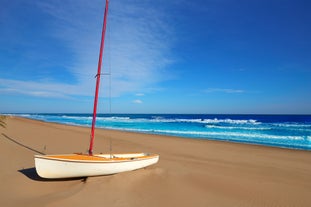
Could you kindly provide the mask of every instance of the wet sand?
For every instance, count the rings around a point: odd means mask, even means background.
[[[15,117],[8,117],[6,129],[0,127],[0,150],[2,155],[0,159],[1,168],[0,173],[0,206],[73,206],[77,207],[81,206],[177,206],[248,207],[255,206],[262,207],[267,206],[298,207],[311,206],[311,151],[294,150],[260,146],[203,140],[198,140],[182,138],[108,130],[96,130],[95,153],[149,152],[161,154],[159,163],[144,169],[107,176],[91,177],[85,180],[81,179],[51,180],[40,178],[36,173],[34,166],[34,155],[40,153],[51,154],[81,152],[87,153],[90,132],[88,128],[48,123]]]

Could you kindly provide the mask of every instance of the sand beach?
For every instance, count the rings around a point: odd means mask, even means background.
[[[17,117],[7,117],[7,128],[0,128],[0,149],[2,153],[0,160],[1,167],[0,174],[0,206],[77,206],[152,206],[210,206],[214,207],[251,206],[261,207],[276,206],[288,207],[299,206],[311,206],[311,152],[307,151],[222,142],[143,134],[128,132],[100,129],[96,131],[95,152],[111,153],[130,152],[151,152],[160,154],[159,163],[145,169],[108,176],[90,177],[86,179],[72,179],[54,180],[42,179],[36,173],[34,166],[34,155],[39,153],[50,154],[81,152],[86,153],[88,146],[90,129],[82,127],[63,125],[38,121]]]

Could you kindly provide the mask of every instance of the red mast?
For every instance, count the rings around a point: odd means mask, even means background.
[[[103,24],[102,30],[102,34],[101,41],[99,57],[98,64],[98,70],[96,76],[96,85],[94,101],[93,114],[92,124],[90,140],[89,152],[89,156],[93,154],[93,145],[94,143],[95,131],[96,115],[97,111],[98,95],[100,82],[101,70],[102,62],[102,58],[104,46],[105,35],[106,29],[106,25],[108,10],[109,0],[106,0],[106,4],[105,8]]]

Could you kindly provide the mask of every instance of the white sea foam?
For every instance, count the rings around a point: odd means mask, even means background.
[[[74,116],[62,115],[61,117],[66,119],[81,120],[91,120],[92,118],[92,116]]]
[[[310,133],[311,131],[311,124],[304,124],[288,123],[279,123],[275,124],[271,124],[275,127],[278,128],[283,128],[289,131],[297,131]]]
[[[244,140],[251,141],[250,138],[252,139],[271,140],[300,140],[304,140],[304,138],[300,136],[287,136],[279,135],[257,134],[248,133],[228,132],[217,132],[195,131],[190,131],[170,130],[148,129],[131,128],[127,128],[109,127],[109,128],[113,129],[117,129],[121,130],[130,131],[150,133],[154,133],[170,135],[178,135],[189,136],[196,135],[197,137],[206,138],[218,138],[228,140],[240,140],[240,141]]]
[[[292,128],[290,127],[297,128],[311,128],[311,124],[304,124],[288,123],[273,123],[275,124],[271,124],[278,127],[283,127]]]
[[[206,128],[212,129],[216,129],[231,130],[253,130],[257,131],[258,129],[258,131],[265,130],[271,130],[271,128],[267,127],[249,127],[233,126],[225,126],[209,125],[205,125]]]
[[[118,117],[115,116],[111,117],[97,117],[97,120],[108,121],[129,121],[132,119],[129,117]]]
[[[33,115],[29,114],[3,114],[9,116],[13,116],[26,117],[30,117]]]
[[[182,119],[180,118],[172,119],[160,117],[153,117],[153,119],[143,119],[145,118],[140,119],[138,118],[133,120],[149,122],[161,122],[166,123],[170,122],[175,123],[173,122],[196,123],[215,124],[219,123],[236,124],[255,124],[253,125],[261,124],[261,122],[257,122],[257,120],[250,119],[248,120],[243,120],[225,119],[216,119],[218,118],[212,119]]]
[[[242,120],[226,119],[220,119],[214,118],[216,119],[205,119],[201,122],[209,124],[208,123],[214,124],[219,123],[238,124],[261,124],[261,122],[257,122],[257,120],[250,119],[248,120]]]
[[[195,123],[201,123],[202,121],[202,119],[170,119],[160,118],[156,118],[154,119],[141,119],[139,120],[143,120],[147,122],[157,122],[168,123],[172,122],[172,123],[176,122],[180,122]]]
[[[211,124],[219,124],[223,123],[230,124],[246,124],[257,125],[261,123],[256,121],[252,119],[246,120],[223,119],[187,119],[175,118],[177,119],[164,118],[160,116],[153,116],[152,119],[144,118],[135,118],[119,116],[103,117],[98,116],[100,117],[95,118],[100,121],[104,121],[123,122],[144,122],[148,123],[152,122],[161,123],[190,123]],[[92,119],[92,116],[78,116],[62,115],[61,117],[66,119],[83,120],[88,120]]]
[[[251,138],[255,139],[257,138],[264,139],[274,139],[291,140],[303,140],[303,137],[299,136],[288,136],[278,135],[260,134],[245,133],[231,132],[207,132],[206,135],[215,136],[229,137],[227,138],[237,137]]]

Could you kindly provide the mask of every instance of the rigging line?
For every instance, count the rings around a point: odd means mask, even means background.
[[[112,107],[111,91],[112,89],[111,82],[112,84],[111,79],[111,27],[109,23],[108,25],[107,31],[108,35],[107,34],[108,41],[108,45],[107,43],[108,48],[108,52],[107,56],[108,60],[108,68],[109,80],[109,84],[108,82],[109,86],[109,112],[111,115],[112,111],[111,109]]]
[[[45,153],[37,150],[20,142],[15,139],[10,137],[7,135],[3,133],[1,133],[3,137],[4,137],[9,140],[18,145],[25,148],[26,149],[30,150],[36,153],[43,155],[45,155]],[[45,147],[46,149],[46,146]]]

